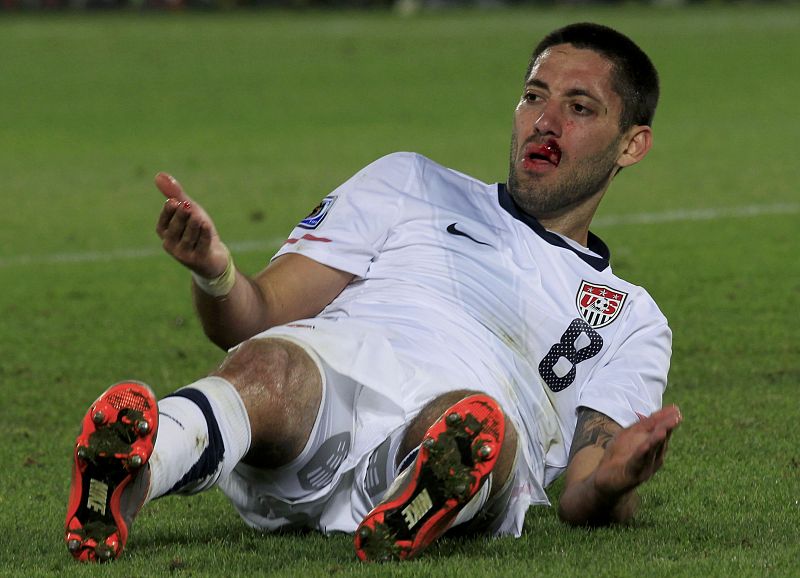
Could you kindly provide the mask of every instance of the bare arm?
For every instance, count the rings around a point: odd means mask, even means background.
[[[226,349],[260,332],[273,326],[316,315],[339,294],[352,279],[353,275],[321,264],[301,255],[290,254],[278,258],[256,276],[249,277],[236,270],[233,286],[226,295],[217,297],[207,294],[193,282],[193,295],[196,308],[206,334],[216,345]],[[156,229],[166,251],[193,272],[202,277],[213,279],[225,271],[229,257],[228,249],[220,239],[211,219],[202,207],[189,198],[175,179],[161,172],[156,178],[156,185],[167,198],[159,218]]]
[[[205,293],[194,284],[192,291],[196,308],[206,334],[212,342],[224,349],[229,348],[270,327],[315,316],[337,296],[352,279],[353,275],[324,265],[302,255],[288,254],[277,258],[265,269],[254,277],[249,277],[237,271],[237,280],[231,292],[225,298],[216,298]]]
[[[639,503],[636,487],[651,478],[663,463],[671,433],[680,423],[682,418],[677,406],[669,406],[641,419],[638,423],[624,429],[614,421],[603,414],[585,407],[579,408],[578,419],[567,469],[565,487],[559,502],[559,516],[565,522],[576,525],[605,525],[629,520],[636,513]]]

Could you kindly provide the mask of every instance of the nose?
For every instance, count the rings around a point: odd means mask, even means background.
[[[539,114],[534,123],[534,127],[537,132],[541,134],[551,135],[557,137],[561,135],[562,122],[559,108],[554,102],[548,102],[540,109]]]

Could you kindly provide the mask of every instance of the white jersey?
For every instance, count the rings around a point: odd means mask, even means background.
[[[529,445],[525,454],[541,458],[533,477],[546,487],[566,467],[578,406],[593,408],[626,426],[659,408],[666,384],[671,348],[671,331],[651,297],[641,288],[614,276],[609,265],[607,247],[590,233],[589,249],[548,230],[518,209],[502,184],[488,185],[415,154],[397,152],[372,163],[326,197],[315,211],[299,224],[276,256],[294,252],[357,276],[313,322],[383,336],[406,367],[416,367],[447,382],[449,388],[477,389],[497,396]],[[403,379],[391,381],[388,394],[403,403]]]

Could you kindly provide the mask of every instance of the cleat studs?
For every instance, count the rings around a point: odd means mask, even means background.
[[[365,526],[364,526],[358,530],[358,534],[361,539],[367,539],[372,535],[372,531],[369,527]]]
[[[89,449],[85,446],[79,446],[77,449],[77,457],[84,460],[88,459],[90,454]]]
[[[446,416],[446,424],[450,426],[455,426],[461,423],[462,419],[461,415],[457,412],[453,412]]]
[[[427,449],[431,449],[435,446],[435,441],[432,437],[428,437],[423,440],[422,445]]]
[[[128,460],[128,464],[130,468],[139,469],[143,464],[142,456],[134,454]]]
[[[477,449],[477,456],[482,460],[487,460],[491,458],[494,452],[493,448],[489,443],[484,444]]]
[[[95,553],[98,561],[102,562],[106,562],[110,561],[113,557],[114,553],[111,547],[106,544],[102,543],[97,545],[95,549]]]
[[[104,413],[102,411],[98,411],[93,414],[92,419],[95,424],[98,425],[105,423],[106,418]]]
[[[458,496],[462,496],[467,492],[467,488],[466,484],[458,484],[453,488],[456,495]]]
[[[143,436],[147,435],[150,431],[150,425],[146,420],[141,420],[136,423],[136,430],[139,435]]]
[[[81,548],[81,541],[77,539],[70,539],[67,543],[67,547],[70,552],[74,554],[75,553]]]

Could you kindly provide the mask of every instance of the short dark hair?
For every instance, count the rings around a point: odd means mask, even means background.
[[[533,51],[524,80],[527,80],[539,56],[548,49],[558,44],[570,44],[576,48],[592,50],[607,58],[613,65],[612,87],[622,100],[622,111],[620,117],[620,129],[625,130],[635,125],[652,125],[659,96],[659,81],[657,71],[648,56],[628,37],[609,27],[592,23],[576,23],[556,30],[544,37]]]

